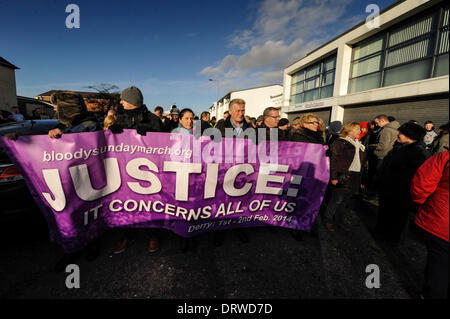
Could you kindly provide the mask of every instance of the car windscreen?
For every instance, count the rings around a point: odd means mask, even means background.
[[[0,137],[10,133],[18,132],[22,135],[47,135],[49,130],[55,128],[58,124],[58,120],[33,120],[27,121],[15,122],[7,123],[0,125]],[[0,164],[10,163],[11,161],[0,146]]]

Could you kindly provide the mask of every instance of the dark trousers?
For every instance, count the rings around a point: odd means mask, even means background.
[[[424,297],[434,299],[446,299],[450,296],[448,295],[449,287],[449,243],[442,239],[429,233],[427,233],[426,244],[428,253],[425,274]]]
[[[128,241],[132,241],[136,239],[137,238],[138,230],[140,229],[136,228],[126,228],[124,232],[124,236]],[[159,239],[160,234],[160,230],[159,229],[147,228],[149,229],[144,229],[144,231],[149,240],[154,238]]]
[[[345,212],[349,207],[352,200],[352,195],[348,192],[341,189],[330,186],[331,190],[331,196],[324,214],[324,222],[330,224],[336,223],[343,224],[343,216]]]
[[[388,194],[379,193],[379,205],[377,223],[375,229],[377,234],[382,236],[386,240],[393,243],[399,243],[405,236],[408,223],[409,209],[407,200],[399,197],[398,198],[392,197],[393,194],[386,195]]]

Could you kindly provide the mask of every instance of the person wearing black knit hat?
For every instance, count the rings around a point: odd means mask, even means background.
[[[280,130],[280,134],[283,135],[283,140],[288,140],[288,136],[290,128],[290,124],[289,120],[285,118],[281,118],[278,123],[278,129]]]
[[[376,176],[377,180],[379,200],[379,207],[377,223],[374,231],[374,235],[379,236],[390,244],[395,245],[400,244],[405,235],[405,231],[407,228],[409,214],[416,214],[418,207],[412,200],[410,192],[410,183],[416,171],[430,155],[425,146],[423,139],[426,133],[424,128],[417,124],[411,123],[405,123],[398,128],[397,146],[390,151],[383,160],[379,172]]]

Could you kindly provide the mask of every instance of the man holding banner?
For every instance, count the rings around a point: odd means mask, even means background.
[[[124,107],[124,112],[118,116],[116,124],[109,128],[115,134],[123,132],[123,129],[135,129],[141,135],[145,136],[147,132],[161,132],[163,129],[163,125],[161,119],[149,111],[143,103],[143,96],[140,90],[133,86],[122,91],[120,98],[120,104]],[[134,228],[125,230],[123,238],[113,252],[115,254],[119,254],[125,251],[136,239],[137,232]],[[150,229],[148,232],[149,242],[148,247],[148,251],[152,253],[157,252],[159,248],[159,231]]]
[[[122,92],[122,104],[125,110],[111,130],[62,135],[57,144],[46,136],[32,136],[20,137],[14,142],[1,138],[2,145],[10,158],[20,170],[35,200],[48,222],[52,241],[56,241],[69,253],[79,250],[111,228],[122,227],[168,229],[183,237],[191,237],[210,231],[250,227],[273,226],[309,231],[318,213],[329,178],[329,160],[325,155],[326,147],[316,144],[266,141],[256,144],[249,138],[227,138],[227,133],[220,141],[212,141],[208,133],[198,138],[190,134],[164,133],[156,131],[162,126],[145,113],[139,89],[131,88]],[[241,114],[242,105],[233,103],[232,109]],[[239,132],[240,136],[250,135],[249,132]],[[235,116],[232,125],[239,127]]]
[[[237,137],[241,138],[245,136],[249,138],[248,133],[254,142],[256,139],[256,134],[252,126],[245,121],[245,101],[242,99],[234,99],[230,101],[229,108],[229,115],[223,122],[219,123],[216,127],[220,132],[223,137],[230,137],[234,138]],[[248,237],[243,229],[235,229],[235,233],[239,239],[243,243],[248,243]],[[223,232],[217,231],[214,234],[214,242],[215,246],[221,246],[224,238]]]

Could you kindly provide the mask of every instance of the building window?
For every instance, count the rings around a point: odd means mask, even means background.
[[[385,38],[384,36],[378,37],[358,46],[353,49],[353,58],[350,83],[349,84],[349,93],[352,93],[380,87],[382,52]]]
[[[437,53],[435,59],[435,66],[433,75],[436,77],[450,74],[449,73],[449,6],[443,9],[442,17],[440,23],[438,39],[438,48],[436,51]]]
[[[387,30],[380,34],[355,46],[353,50],[351,75],[348,92],[351,93],[425,79],[434,76],[448,75],[448,6],[444,7],[440,6],[425,12]]]
[[[290,105],[296,105],[301,103],[333,96],[336,61],[336,53],[334,55],[316,63],[291,75]]]

